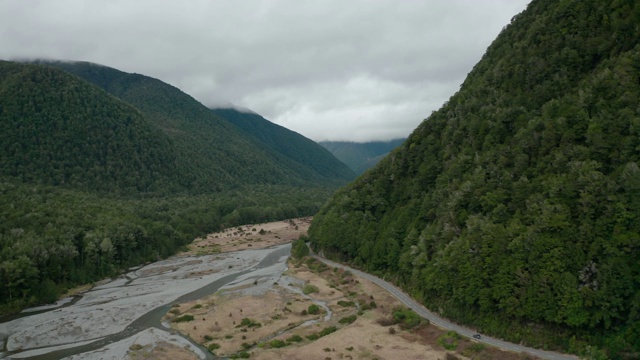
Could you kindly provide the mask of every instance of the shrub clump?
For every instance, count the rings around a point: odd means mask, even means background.
[[[286,342],[282,340],[276,339],[277,340],[273,340],[269,343],[270,347],[275,348],[281,348],[287,346],[287,344]]]
[[[320,311],[320,310],[319,306],[315,304],[310,304],[307,310],[308,314],[315,315],[319,313]]]
[[[245,326],[250,328],[253,327],[261,327],[262,325],[262,324],[252,319],[248,318],[243,318],[240,323],[240,324],[235,327],[239,328]]]
[[[303,339],[301,336],[297,335],[294,335],[290,337],[285,340],[290,343],[296,342],[300,342],[304,340]]]
[[[439,337],[437,341],[439,345],[440,345],[447,350],[454,350],[457,348],[458,344],[458,340],[460,339],[460,335],[454,331],[448,331],[447,333]]]
[[[340,324],[350,324],[354,322],[357,318],[357,316],[358,315],[354,315],[356,314],[341,318],[339,321]]]
[[[303,288],[302,290],[305,295],[307,295],[313,293],[317,293],[319,292],[319,288],[317,286],[310,284],[306,284]]]
[[[173,319],[173,322],[177,323],[193,321],[194,320],[194,316],[189,314],[185,314],[185,315],[180,316]]]

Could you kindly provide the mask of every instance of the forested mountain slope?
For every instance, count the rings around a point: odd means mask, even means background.
[[[318,171],[278,153],[237,128],[228,121],[217,116],[209,109],[182,91],[157,79],[138,74],[130,74],[105,66],[84,62],[72,62],[38,61],[41,63],[60,68],[78,76],[100,87],[141,111],[145,118],[164,132],[173,142],[177,151],[178,170],[182,175],[182,185],[192,191],[217,191],[250,184],[284,184],[298,186],[334,186],[346,183],[351,177],[335,170],[342,165],[337,161],[327,164]],[[308,149],[299,149],[302,153]]]
[[[0,285],[0,316],[33,305],[54,301],[69,288],[119,274],[128,267],[170,256],[198,236],[230,226],[313,215],[339,184],[348,181],[338,173],[314,171],[267,147],[177,89],[153,79],[91,64],[77,65],[93,77],[93,84],[54,66],[0,61]],[[334,159],[338,167],[345,166]]]
[[[340,160],[351,168],[357,174],[361,174],[365,171],[374,166],[391,151],[401,145],[407,139],[396,139],[388,141],[375,141],[362,143],[333,141],[323,141],[318,143],[324,147]]]
[[[271,149],[284,158],[292,160],[307,169],[316,173],[318,177],[326,177],[343,180],[352,180],[356,176],[351,170],[328,151],[313,141],[297,133],[272,122],[255,113],[245,112],[230,108],[215,108],[211,110],[218,116],[226,120],[242,130],[242,132],[251,136],[265,148]]]
[[[429,307],[449,317],[511,340],[581,353],[603,349],[613,358],[638,358],[640,350],[640,280],[640,120],[640,3],[635,1],[580,1],[534,0],[497,37],[455,95],[411,134],[407,141],[372,170],[335,194],[315,218],[309,233],[315,250],[391,278]]]
[[[176,162],[173,145],[167,137],[146,122],[137,110],[83,81],[60,70],[44,66],[20,64],[0,61],[0,175],[19,179],[24,182],[30,182],[69,186],[78,189],[109,191],[152,191],[165,186],[170,186],[172,172]]]

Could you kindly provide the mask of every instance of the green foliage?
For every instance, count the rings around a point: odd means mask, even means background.
[[[313,341],[318,339],[321,337],[316,333],[312,333],[314,334],[307,335],[306,338],[311,341]]]
[[[474,325],[508,340],[567,350],[572,337],[606,350],[612,357],[639,353],[640,305],[640,262],[636,261],[640,245],[640,210],[640,111],[637,100],[640,96],[640,27],[640,5],[631,1],[566,1],[536,0],[506,27],[467,77],[460,90],[415,130],[403,145],[350,185],[339,190],[315,217],[309,231],[312,248],[338,260],[343,260],[392,280],[429,306],[458,322]]]
[[[251,354],[246,351],[242,351],[236,354],[232,354],[230,357],[230,359],[246,359],[250,358]]]
[[[317,260],[317,259],[311,257],[306,260],[307,267],[308,266],[311,271],[317,273],[321,273],[329,269],[329,267],[323,262]]]
[[[309,305],[308,310],[307,309],[308,314],[315,315],[320,313],[320,309],[318,305],[314,304],[310,304],[312,305]]]
[[[177,323],[184,322],[189,322],[194,320],[194,316],[190,314],[185,314],[181,316],[179,316],[173,319],[173,322]]]
[[[354,176],[345,166],[312,141],[272,123],[255,114],[246,114],[233,110],[221,111],[218,115],[175,87],[144,75],[127,73],[108,67],[82,62],[45,62],[50,66],[57,67],[80,77],[139,110],[147,121],[165,134],[176,147],[176,167],[174,172],[184,186],[191,191],[215,191],[234,188],[238,185],[261,184],[285,184],[295,186],[319,185],[332,187],[343,184]],[[247,118],[251,126],[244,127],[234,124],[236,118]],[[270,141],[256,137],[257,128],[261,129],[265,137],[275,139]],[[308,160],[316,158],[317,164]]]
[[[354,314],[354,315],[347,316],[340,319],[339,322],[341,324],[350,324],[354,322],[357,318],[357,315]]]
[[[255,327],[261,327],[262,325],[262,324],[252,319],[248,318],[243,318],[240,323],[240,324],[235,327],[250,327],[248,328]]]
[[[332,333],[338,330],[337,329],[335,326],[329,326],[331,327],[327,327],[321,330],[319,334],[320,337],[323,337]]]
[[[302,290],[305,295],[312,294],[310,293],[315,293],[319,292],[319,288],[317,286],[310,284],[305,284]]]
[[[53,301],[68,288],[117,274],[128,267],[170,256],[196,237],[228,226],[277,220],[314,214],[336,186],[350,179],[343,163],[325,156],[319,168],[267,147],[177,89],[152,78],[87,63],[20,64],[0,60],[0,205],[0,284],[0,315],[24,307]],[[282,140],[293,135],[300,145],[298,157],[325,150],[298,135],[284,134]]]
[[[392,314],[394,323],[399,324],[401,328],[406,329],[410,329],[415,327],[421,324],[423,320],[420,316],[411,309],[402,307],[398,307],[393,310]]]
[[[117,274],[121,270],[149,261],[154,261],[171,255],[195,238],[225,227],[247,223],[273,221],[293,216],[313,214],[313,203],[319,204],[326,195],[324,190],[317,191],[274,186],[249,188],[215,195],[156,197],[111,196],[47,186],[29,185],[7,181],[0,177],[0,203],[10,206],[0,206],[0,282],[5,286],[0,286],[0,313],[16,311],[23,307],[50,302],[68,288]]]
[[[340,300],[336,303],[340,306],[345,307],[354,307],[356,306],[354,302],[352,301],[348,301]]]
[[[265,148],[273,150],[287,159],[291,159],[296,164],[308,172],[313,172],[316,177],[323,178],[346,180],[354,179],[355,175],[346,165],[341,163],[320,145],[311,140],[281,126],[267,120],[258,114],[238,111],[234,109],[219,109],[211,109],[214,114],[228,121],[249,135]]]
[[[309,249],[305,242],[308,240],[305,236],[301,236],[301,237],[293,242],[291,251],[291,255],[296,259],[301,259],[309,255]]]
[[[270,347],[275,348],[281,348],[287,346],[287,343],[284,341],[282,340],[277,339],[273,340],[269,343]]]
[[[110,96],[103,91],[63,71],[49,67],[0,61],[0,173],[0,177],[11,177],[22,182],[54,185],[77,189],[108,192],[147,192],[160,190],[175,191],[180,188],[175,181],[176,150],[170,140],[150,123],[134,108]]]
[[[455,331],[448,331],[447,333],[440,336],[437,340],[438,344],[440,345],[447,350],[454,350],[457,348],[460,337]]]
[[[286,339],[286,341],[291,343],[295,342],[299,342],[303,341],[303,338],[298,335],[292,335],[292,336]]]

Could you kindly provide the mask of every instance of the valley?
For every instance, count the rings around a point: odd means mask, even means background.
[[[489,359],[535,359],[529,355],[502,351],[465,337],[454,337],[455,346],[448,352],[441,345],[447,331],[412,316],[398,299],[367,274],[332,263],[327,264],[312,257],[297,259],[289,257],[291,241],[305,235],[311,218],[297,219],[229,228],[194,240],[187,251],[167,259],[132,269],[119,277],[102,281],[72,301],[68,299],[50,307],[25,311],[20,318],[0,324],[0,337],[5,345],[0,357],[17,359],[75,359],[112,358],[207,359],[213,356],[236,357],[249,356],[254,359],[324,359],[328,358],[365,359],[369,358],[452,359],[478,358]]]

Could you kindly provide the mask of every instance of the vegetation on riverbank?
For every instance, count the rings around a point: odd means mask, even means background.
[[[632,1],[577,1],[535,0],[503,30],[465,80],[459,92],[419,126],[405,143],[377,166],[337,193],[315,217],[309,232],[313,250],[390,279],[429,307],[450,319],[478,327],[485,332],[513,342],[583,354],[599,352],[615,358],[640,357],[640,221],[640,109],[637,101],[640,97],[640,3]]]
[[[316,212],[331,191],[327,189],[298,189],[289,187],[265,186],[214,195],[135,198],[131,197],[103,196],[93,193],[65,190],[53,187],[0,182],[0,214],[0,280],[4,284],[0,289],[0,315],[16,311],[28,306],[52,302],[69,288],[118,274],[128,267],[167,257],[182,249],[195,238],[228,226],[269,221],[311,215]]]

